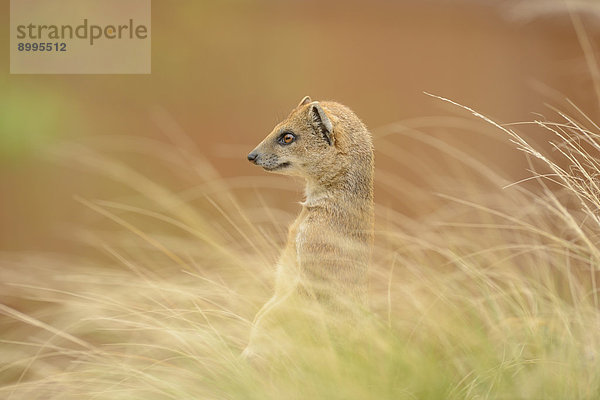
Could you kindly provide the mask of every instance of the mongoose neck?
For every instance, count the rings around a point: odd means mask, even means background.
[[[372,204],[373,200],[373,187],[372,176],[367,174],[353,174],[341,180],[307,180],[305,190],[305,200],[302,204],[309,207],[329,205],[340,207],[341,205],[350,206],[354,206],[358,203],[363,204]]]

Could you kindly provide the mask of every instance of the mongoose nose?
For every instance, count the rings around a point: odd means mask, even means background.
[[[251,152],[247,157],[249,161],[253,162],[257,159],[258,155],[256,152]]]

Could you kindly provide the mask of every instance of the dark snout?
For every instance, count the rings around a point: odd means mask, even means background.
[[[249,153],[247,157],[250,162],[256,163],[256,161],[258,157],[258,153],[255,151],[251,151],[253,152]]]

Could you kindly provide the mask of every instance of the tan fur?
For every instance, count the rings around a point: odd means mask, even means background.
[[[306,96],[286,119],[277,125],[273,130],[249,155],[249,159],[268,171],[301,177],[306,180],[305,197],[301,212],[290,228],[286,245],[279,260],[274,296],[257,314],[249,346],[245,351],[246,355],[257,351],[255,344],[266,319],[271,318],[277,309],[291,298],[301,298],[315,300],[326,309],[336,312],[367,308],[367,272],[373,237],[373,179],[374,161],[371,137],[365,126],[351,110],[337,102],[313,102]],[[286,132],[292,133],[297,137],[293,143],[285,145],[278,140]]]

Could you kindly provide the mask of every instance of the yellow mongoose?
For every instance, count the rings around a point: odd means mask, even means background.
[[[258,331],[264,328],[265,321],[284,300],[294,295],[313,299],[325,307],[338,313],[344,308],[358,309],[367,307],[367,272],[373,238],[373,182],[374,160],[371,136],[365,126],[351,110],[342,104],[326,101],[312,101],[307,95],[287,118],[276,126],[273,130],[248,156],[248,160],[270,172],[302,177],[306,180],[305,197],[300,214],[290,228],[286,245],[278,262],[275,294],[257,314],[249,345],[244,352],[246,356],[255,354]]]

